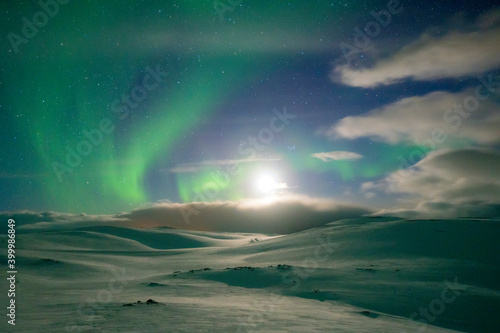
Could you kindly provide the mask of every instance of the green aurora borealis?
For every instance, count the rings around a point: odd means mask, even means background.
[[[399,156],[407,156],[418,147],[408,143],[389,144],[376,140],[326,140],[317,134],[318,129],[349,115],[358,115],[412,93],[398,87],[371,91],[332,83],[328,78],[331,64],[343,60],[338,46],[341,41],[350,41],[354,26],[367,22],[371,8],[385,8],[387,1],[315,2],[300,1],[278,2],[243,0],[223,13],[218,13],[212,1],[105,1],[70,2],[58,5],[57,13],[26,42],[19,44],[17,53],[8,38],[2,38],[1,79],[2,164],[1,175],[4,209],[45,209],[69,212],[116,213],[157,201],[189,202],[200,198],[196,195],[214,184],[213,174],[226,169],[226,164],[205,164],[194,172],[171,172],[177,165],[194,164],[206,160],[239,160],[250,158],[237,150],[249,135],[257,135],[273,115],[272,110],[285,108],[298,116],[257,155],[263,160],[279,157],[279,162],[250,161],[236,165],[238,172],[208,200],[238,200],[251,195],[249,180],[260,169],[283,170],[280,180],[308,195],[342,197],[342,188],[380,177],[401,167]],[[22,36],[23,17],[31,18],[42,9],[36,2],[2,4],[2,37],[12,33]],[[360,151],[364,159],[325,162],[311,156],[315,151]],[[146,76],[151,74],[147,68],[167,73],[153,90],[141,89]],[[66,158],[70,150],[77,150],[92,150],[73,166],[68,166]],[[85,140],[89,142],[85,132],[95,132],[103,121],[110,133],[95,134],[96,144],[80,144]],[[146,92],[145,98],[128,107],[121,99],[133,93]],[[405,20],[394,19],[393,30],[400,29]],[[392,34],[388,32],[380,36],[381,41],[387,40]],[[426,93],[427,87],[416,86],[419,93]]]

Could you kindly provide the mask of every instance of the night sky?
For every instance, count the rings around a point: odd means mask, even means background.
[[[307,202],[315,209],[330,201],[351,205],[381,214],[436,217],[500,215],[500,1],[262,1],[240,0],[205,1],[43,1],[3,1],[1,8],[0,61],[0,211],[61,212],[73,214],[114,214],[132,212],[149,207],[177,207],[194,202],[225,204],[249,202]]]

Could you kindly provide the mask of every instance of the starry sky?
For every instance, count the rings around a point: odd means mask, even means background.
[[[301,202],[316,211],[323,211],[330,201],[350,205],[352,212],[410,216],[498,216],[500,212],[500,3],[496,1],[255,1],[251,0],[193,1],[92,1],[45,0],[1,2],[0,63],[0,211],[61,212],[72,214],[137,214],[159,206],[167,209],[197,202],[206,206],[264,202]]]

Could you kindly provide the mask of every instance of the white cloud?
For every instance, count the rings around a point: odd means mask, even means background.
[[[246,163],[265,162],[277,162],[281,160],[281,157],[270,157],[266,158],[257,158],[237,159],[215,160],[206,160],[198,162],[192,163],[186,163],[180,164],[168,170],[169,172],[174,173],[191,173],[200,171],[207,167],[214,167],[228,166]]]
[[[362,192],[366,192],[376,188],[376,184],[375,183],[370,181],[371,182],[366,182],[362,183],[360,189]]]
[[[120,225],[125,226],[130,224],[129,220],[112,215],[88,215],[84,213],[80,214],[73,214],[49,211],[41,212],[35,212],[25,210],[10,212],[11,211],[0,212],[0,218],[6,219],[13,219],[16,221],[16,225],[21,229],[60,229],[85,227],[109,225]]]
[[[458,140],[465,143],[494,144],[500,142],[500,105],[495,103],[492,96],[480,101],[475,95],[486,94],[486,89],[478,84],[479,89],[470,89],[457,93],[452,93],[440,91],[421,96],[405,98],[396,102],[371,111],[364,115],[347,117],[342,119],[330,129],[323,132],[330,138],[339,137],[353,139],[364,137],[373,137],[389,143],[407,142],[439,146],[456,145]],[[470,101],[477,101],[477,109],[471,112],[467,111]]]
[[[499,10],[495,9],[479,17],[471,32],[452,31],[441,37],[435,37],[428,34],[423,34],[416,40],[388,57],[376,61],[373,67],[360,70],[354,69],[348,65],[339,65],[332,70],[331,77],[335,82],[340,82],[347,85],[359,87],[373,87],[379,85],[387,85],[396,83],[400,80],[409,78],[417,80],[424,81],[446,78],[455,78],[482,73],[498,68],[500,64],[500,58],[498,54],[498,42],[500,38]]]
[[[331,161],[334,160],[355,160],[363,158],[363,156],[359,154],[353,152],[343,151],[330,151],[332,152],[327,152],[315,153],[311,155],[314,157],[320,159],[325,162]]]
[[[368,198],[366,199],[371,199],[375,197],[376,197],[376,193],[372,192],[366,192],[365,194],[364,192],[364,197]]]
[[[500,151],[491,149],[470,148],[466,149],[445,150],[433,152],[412,167],[394,172],[377,184],[366,185],[364,189],[383,188],[390,192],[401,193],[410,195],[405,199],[407,207],[390,210],[384,210],[377,213],[384,214],[392,213],[401,214],[420,214],[438,217],[447,216],[461,216],[469,214],[490,214],[494,212],[500,215]]]

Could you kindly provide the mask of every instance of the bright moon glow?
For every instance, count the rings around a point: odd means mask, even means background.
[[[276,189],[277,184],[273,177],[272,177],[268,175],[264,175],[260,177],[259,177],[256,183],[256,187],[259,191],[263,193],[268,194],[272,192]]]

